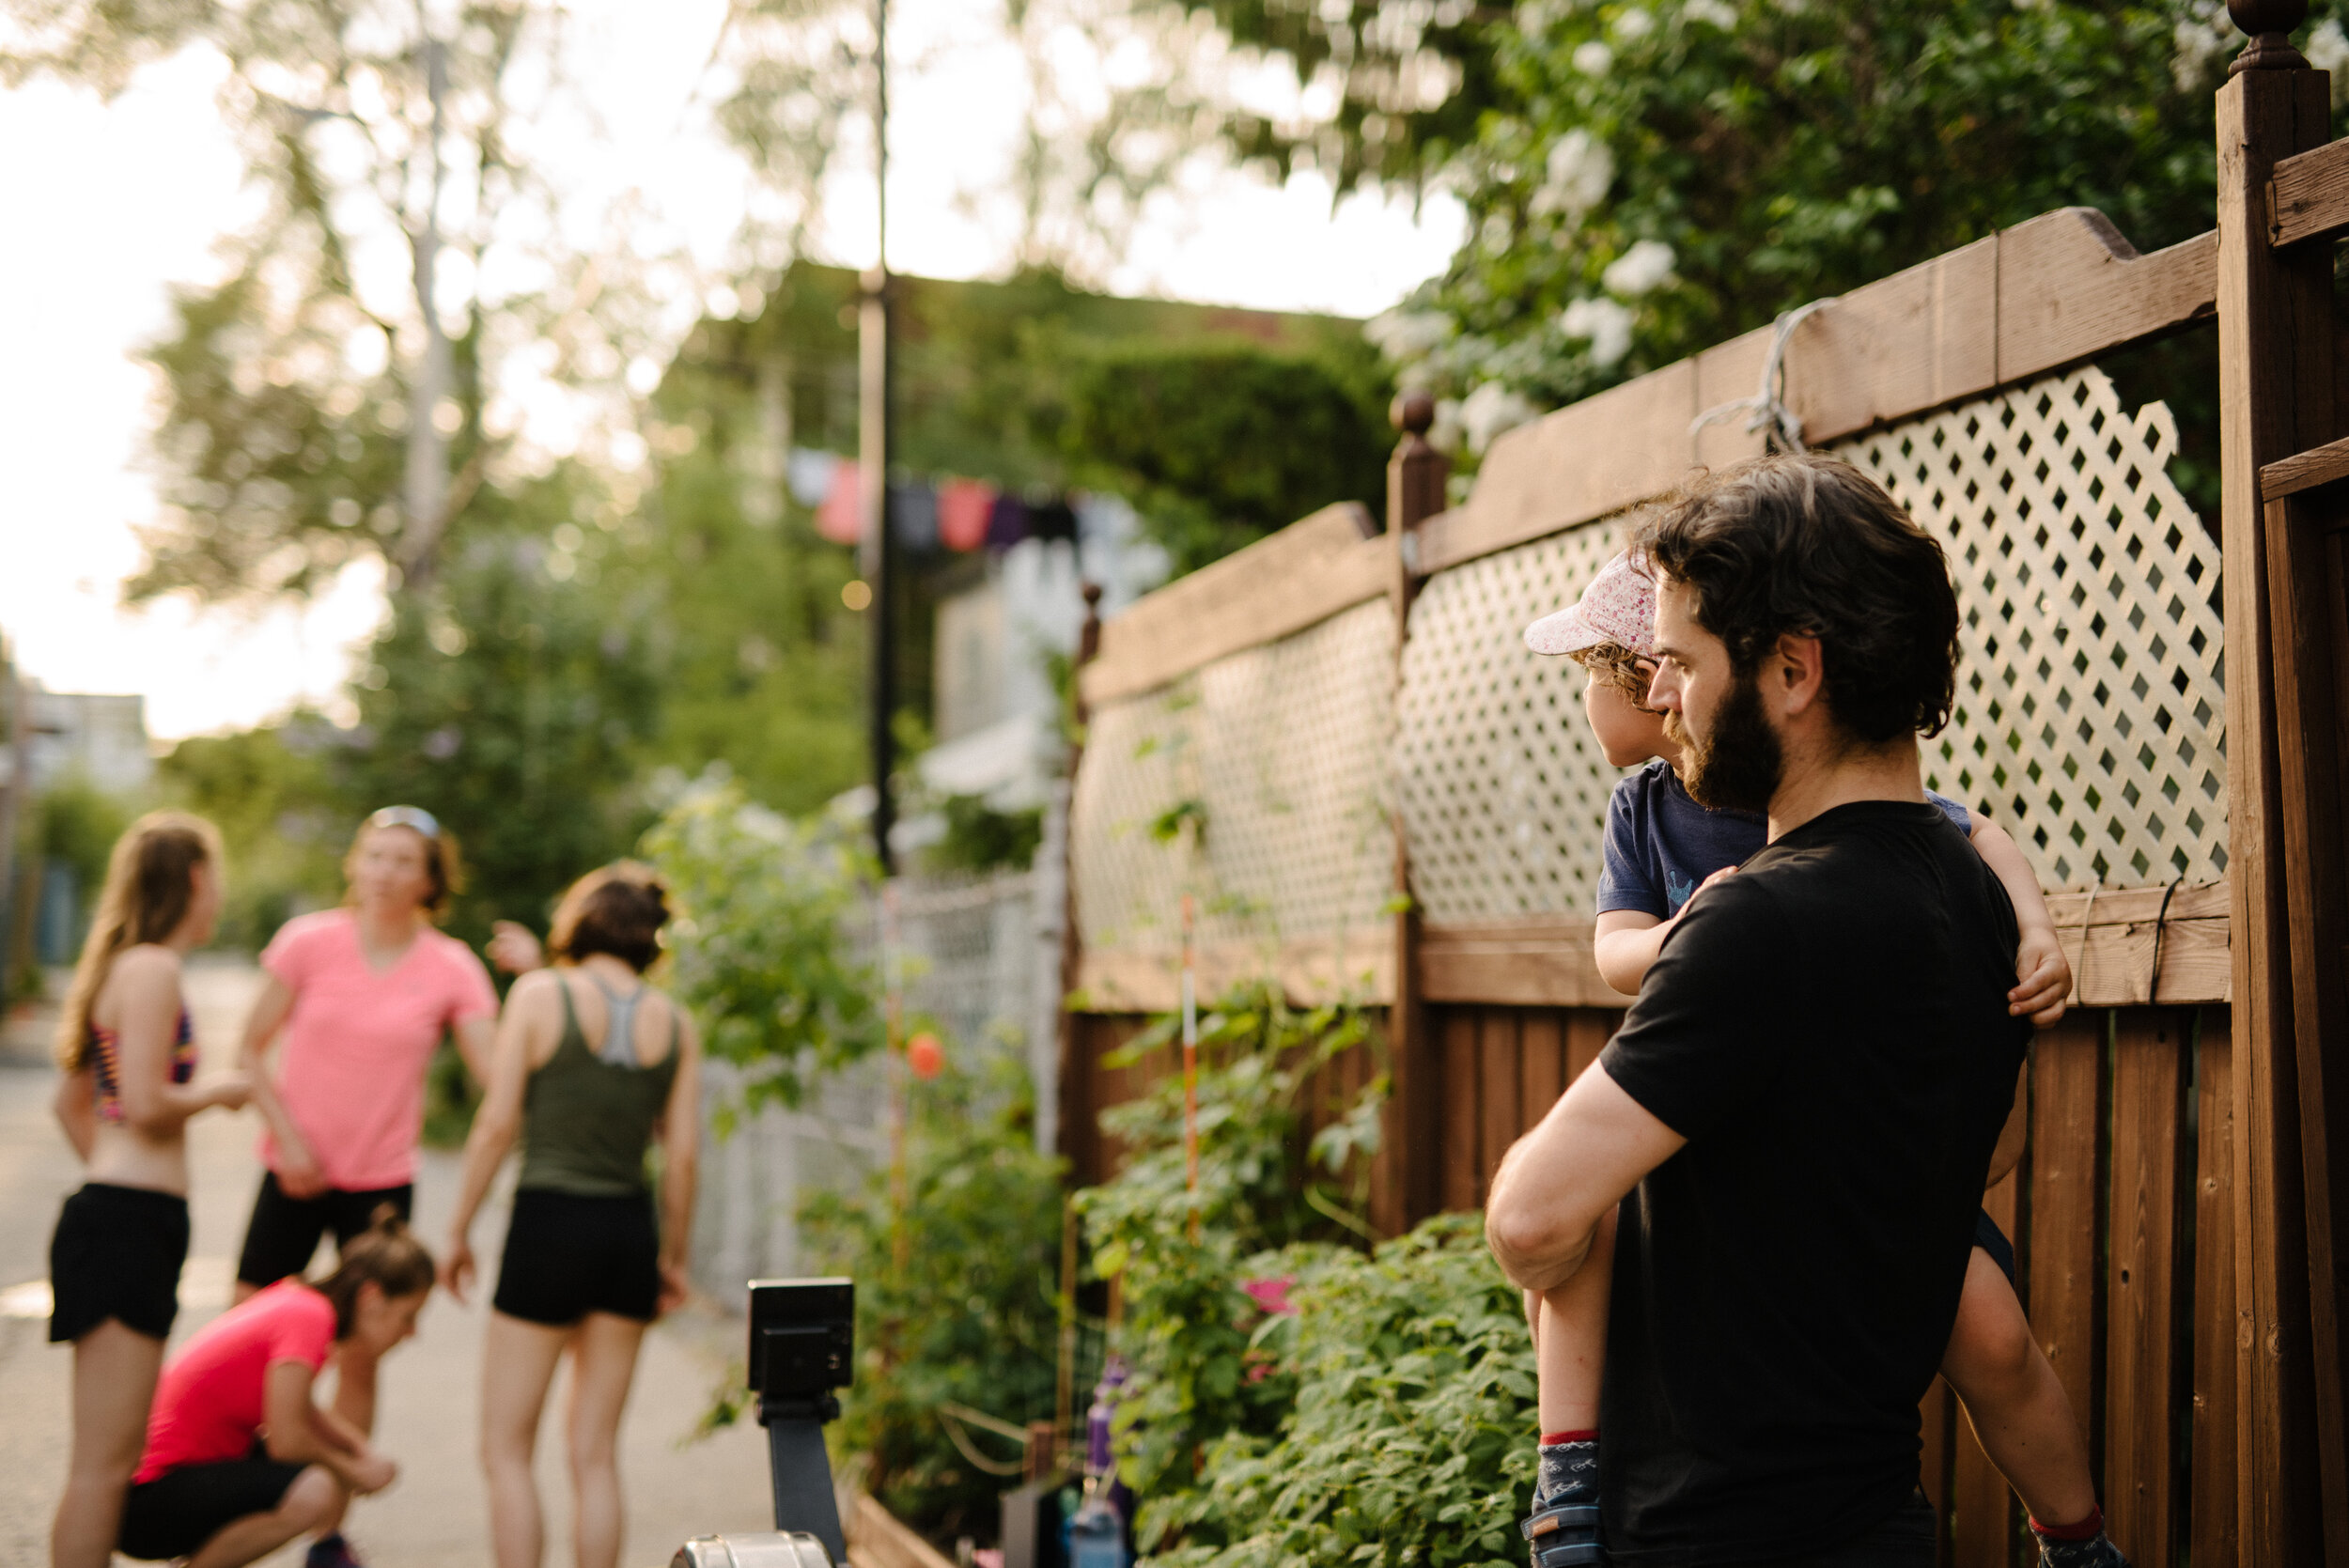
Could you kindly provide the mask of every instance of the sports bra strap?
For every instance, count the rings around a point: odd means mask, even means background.
[[[593,972],[583,971],[604,998],[607,1008],[607,1028],[605,1039],[596,1053],[599,1059],[612,1065],[631,1068],[642,1068],[633,1048],[634,1022],[637,1009],[646,994],[646,988],[642,985],[628,993],[616,993]]]

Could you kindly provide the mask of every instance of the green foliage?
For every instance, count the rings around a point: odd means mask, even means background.
[[[859,1369],[834,1436],[843,1452],[869,1456],[866,1484],[897,1516],[935,1539],[995,1537],[999,1492],[1015,1483],[972,1465],[956,1444],[941,1407],[958,1404],[1016,1425],[1052,1417],[1055,1392],[1061,1191],[1059,1161],[1035,1152],[1027,1075],[1019,1062],[999,1052],[977,1072],[952,1067],[932,1081],[910,1083],[901,1265],[884,1171],[853,1196],[815,1188],[801,1205],[803,1237],[823,1266],[857,1279]],[[999,1436],[967,1430],[965,1439],[990,1461],[1017,1463],[1020,1451]]]
[[[446,924],[453,933],[478,944],[497,917],[535,921],[569,880],[626,851],[646,818],[631,789],[640,748],[653,722],[659,691],[645,634],[626,609],[625,582],[589,581],[578,559],[558,578],[560,550],[518,518],[511,529],[475,532],[447,564],[429,591],[400,596],[358,674],[355,691],[362,724],[336,759],[338,781],[356,815],[390,801],[412,802],[432,812],[459,837],[472,882]],[[559,480],[525,495],[532,516],[566,516],[571,504]]]
[[[242,733],[182,739],[157,765],[155,791],[163,800],[203,815],[221,827],[228,862],[226,901],[217,940],[224,947],[257,953],[287,920],[305,909],[329,907],[342,895],[341,860],[358,819],[334,770],[345,736],[314,712],[298,713]]]
[[[1115,1346],[1134,1369],[1120,1408],[1120,1473],[1146,1498],[1189,1490],[1203,1446],[1228,1433],[1268,1440],[1288,1406],[1294,1385],[1258,1355],[1252,1340],[1268,1313],[1242,1282],[1288,1272],[1276,1250],[1297,1243],[1367,1233],[1353,1212],[1363,1201],[1386,1079],[1379,1075],[1353,1104],[1322,1108],[1335,1117],[1309,1144],[1303,1136],[1316,1071],[1347,1048],[1376,1048],[1367,1018],[1349,1005],[1293,1010],[1273,985],[1237,987],[1200,1021],[1199,1191],[1188,1190],[1182,1077],[1167,1073],[1143,1097],[1104,1113],[1103,1125],[1127,1149],[1127,1162],[1113,1181],[1078,1194],[1097,1274],[1120,1281],[1124,1320]],[[1178,1037],[1179,1020],[1170,1016],[1137,1038],[1123,1056],[1158,1049]]]
[[[397,494],[404,451],[404,390],[394,374],[350,383],[342,400],[308,381],[255,374],[257,359],[339,365],[342,340],[362,325],[357,311],[331,291],[288,303],[292,319],[277,323],[276,341],[256,345],[257,324],[277,314],[261,276],[269,256],[249,254],[241,272],[214,288],[180,288],[173,300],[177,332],[148,350],[164,393],[154,445],[168,458],[158,478],[167,510],[163,524],[147,536],[148,559],[127,590],[136,598],[187,588],[209,599],[314,593],[354,558],[387,551],[401,523],[398,509],[384,499]]]
[[[982,797],[948,795],[940,805],[946,826],[944,837],[923,852],[926,866],[941,872],[981,872],[998,869],[1027,869],[1034,862],[1042,835],[1042,809],[1004,812],[992,809]]]
[[[1283,1261],[1296,1274],[1291,1315],[1270,1314],[1259,1327],[1255,1343],[1297,1393],[1271,1438],[1234,1431],[1211,1444],[1198,1489],[1145,1498],[1140,1520],[1142,1544],[1164,1568],[1249,1568],[1270,1561],[1304,1568],[1438,1568],[1522,1560],[1514,1525],[1530,1505],[1535,1452],[1534,1362],[1521,1299],[1491,1263],[1476,1215],[1436,1218],[1370,1255],[1336,1248],[1294,1249]]]
[[[859,910],[859,891],[869,870],[855,838],[817,823],[797,824],[748,800],[738,785],[708,781],[690,788],[644,837],[643,851],[669,881],[679,914],[669,928],[675,995],[702,1021],[710,1055],[744,1066],[743,1107],[776,1101],[796,1106],[817,1078],[868,1054],[881,1044],[875,973],[849,955],[845,923]]]
[[[72,871],[86,908],[93,904],[102,884],[113,846],[132,819],[132,810],[126,802],[99,789],[86,778],[72,774],[58,781],[39,798],[39,849],[43,860],[66,863]]]
[[[1336,88],[1327,117],[1300,121],[1291,115],[1269,116],[1240,105],[1227,106],[1219,125],[1224,144],[1242,159],[1268,162],[1283,180],[1300,165],[1323,173],[1342,194],[1368,182],[1420,189],[1474,137],[1482,116],[1499,96],[1494,78],[1495,47],[1527,8],[1476,4],[1470,0],[1430,6],[1426,0],[1324,0],[1309,7],[1291,0],[1162,0],[1171,8],[1211,17],[1235,45],[1263,54],[1268,65],[1289,67],[1299,88],[1312,85],[1317,97]]]
[[[1093,355],[1076,371],[1068,390],[1068,413],[1060,437],[1071,461],[1132,499],[1152,536],[1168,550],[1177,573],[1192,569],[1333,502],[1357,500],[1380,512],[1390,437],[1384,412],[1385,378],[1356,365],[1345,373],[1321,358],[1274,353],[1242,342],[1202,346],[1138,344]]]
[[[1408,381],[1459,396],[1488,384],[1561,405],[1761,324],[1799,302],[1838,293],[2054,208],[2093,205],[2147,251],[2195,235],[2213,222],[2213,92],[2237,39],[2216,7],[2189,0],[2122,5],[1965,0],[1929,7],[1888,8],[1854,0],[1698,0],[1651,6],[1553,0],[1489,20],[1490,90],[1472,145],[1447,158],[1448,179],[1469,206],[1472,237],[1446,273],[1383,334]]]

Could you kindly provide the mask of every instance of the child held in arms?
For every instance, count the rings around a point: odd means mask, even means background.
[[[1677,771],[1684,755],[1662,713],[1644,705],[1657,664],[1653,655],[1654,579],[1643,562],[1626,552],[1608,562],[1576,605],[1535,621],[1524,637],[1534,653],[1570,657],[1587,670],[1583,706],[1591,731],[1610,765],[1640,768],[1614,786],[1606,821],[1595,944],[1597,969],[1612,989],[1633,996],[1689,901],[1765,846],[1768,827],[1761,814],[1703,808],[1687,792]],[[1962,1399],[1983,1449],[2026,1503],[2046,1568],[2125,1568],[2125,1559],[2104,1535],[2083,1437],[2061,1385],[2033,1337],[2014,1286],[2014,1248],[1984,1211],[1941,1373]],[[1564,1286],[1527,1300],[1536,1343],[1540,1452],[1532,1513],[1524,1524],[1534,1568],[1579,1568],[1606,1561],[1599,1526],[1600,1448],[1598,1420],[1614,1243],[1611,1215],[1596,1235],[1588,1262]],[[2061,1017],[2073,980],[2036,879],[2010,835],[1954,801],[1927,792],[2007,889],[2021,933],[2009,1012],[2044,1027]],[[2020,1154],[2023,1127],[2021,1084],[2015,1108],[1985,1179],[1985,1188],[2004,1178]]]

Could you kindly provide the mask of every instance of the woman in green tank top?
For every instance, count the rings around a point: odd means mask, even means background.
[[[500,1021],[485,1095],[467,1141],[463,1178],[445,1258],[447,1283],[461,1301],[475,1266],[468,1234],[473,1218],[518,1136],[524,1151],[483,1355],[483,1446],[498,1568],[537,1568],[544,1540],[533,1474],[536,1435],[555,1366],[567,1349],[575,1358],[570,1467],[577,1489],[574,1536],[579,1568],[614,1568],[624,1533],[615,1456],[617,1429],[646,1325],[684,1299],[699,1120],[699,1040],[683,1010],[642,978],[659,955],[659,933],[668,917],[665,889],[646,867],[624,862],[582,877],[558,904],[549,945],[558,963],[516,981]],[[647,1157],[654,1142],[661,1145],[658,1221]]]

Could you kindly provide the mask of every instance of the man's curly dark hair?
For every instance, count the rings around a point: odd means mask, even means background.
[[[1873,480],[1846,463],[1815,453],[1752,458],[1702,477],[1649,518],[1633,540],[1663,576],[1694,588],[1698,624],[1723,641],[1738,675],[1750,675],[1784,633],[1814,635],[1822,645],[1826,704],[1840,726],[1861,743],[1883,744],[1908,734],[1935,734],[1950,721],[1954,693],[1958,611],[1941,546]]]

